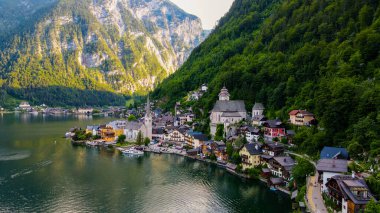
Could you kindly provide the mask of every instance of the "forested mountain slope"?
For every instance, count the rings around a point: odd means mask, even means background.
[[[193,48],[197,46],[203,39],[203,31],[200,19],[183,11],[168,0],[50,0],[46,1],[36,0],[0,0],[0,36],[3,40],[0,51],[0,86],[2,90],[0,101],[7,96],[4,91],[14,97],[38,103],[45,103],[50,105],[59,103],[72,104],[81,105],[96,103],[103,104],[111,104],[92,95],[92,99],[98,99],[90,103],[81,101],[89,98],[84,95],[98,91],[103,91],[125,95],[130,95],[134,93],[145,93],[177,69],[189,55]]]
[[[188,91],[194,90],[203,83],[208,83],[210,91],[194,106],[208,113],[216,99],[220,89],[224,84],[230,90],[232,98],[245,100],[249,111],[254,102],[263,102],[267,108],[267,113],[271,118],[280,117],[285,120],[290,109],[305,109],[314,112],[319,122],[320,128],[311,128],[301,131],[295,140],[307,153],[313,153],[325,145],[346,146],[353,155],[365,152],[371,156],[380,154],[380,33],[380,9],[378,0],[235,0],[233,6],[206,41],[193,51],[186,63],[174,74],[160,84],[154,93],[155,98],[163,100],[163,104],[168,107],[173,106],[174,102],[184,97]]]

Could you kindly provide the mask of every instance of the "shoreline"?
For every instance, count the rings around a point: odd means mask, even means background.
[[[164,148],[164,150],[160,149],[159,148],[159,152],[158,152],[154,149],[148,146],[143,149],[145,153],[146,152],[156,154],[172,154],[183,157],[202,162],[209,164],[212,164],[239,178],[247,180],[258,180],[263,183],[267,184],[269,182],[268,181],[260,176],[257,178],[252,178],[248,175],[240,173],[238,173],[235,171],[230,169],[225,165],[219,163],[215,161],[213,161],[206,159],[202,159],[195,156],[190,156],[186,154],[183,150],[169,151],[168,152],[168,148]],[[110,145],[120,152],[121,152],[119,148],[127,148],[132,146],[134,145],[131,145],[123,147],[119,147],[114,144],[108,144],[104,143],[96,145],[90,145],[86,143],[89,141],[75,141],[71,140],[72,145],[76,146],[97,147],[106,147]],[[292,192],[288,190],[282,188],[276,187],[277,191],[279,191],[289,196],[291,196]],[[269,191],[270,190],[268,186],[267,186]]]
[[[267,180],[266,180],[261,177],[257,178],[257,179],[249,177],[248,175],[235,172],[235,171],[228,169],[225,165],[219,164],[218,163],[218,162],[205,159],[201,159],[196,157],[194,157],[184,154],[175,152],[161,151],[160,155],[161,154],[172,154],[185,157],[188,158],[206,163],[215,165],[219,167],[224,169],[227,172],[233,175],[243,179],[250,180],[258,180],[262,182],[263,183],[267,184]],[[287,190],[280,188],[277,187],[276,189],[281,192],[290,196],[291,196],[291,192]],[[153,153],[156,154],[160,154],[155,152],[149,148],[148,149],[144,149],[145,152]],[[270,190],[268,186],[267,185],[269,191]]]

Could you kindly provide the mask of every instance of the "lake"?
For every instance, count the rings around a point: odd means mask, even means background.
[[[270,191],[265,185],[257,181],[245,181],[216,166],[174,155],[162,155],[146,153],[140,158],[123,156],[117,151],[104,149],[80,147],[73,147],[69,141],[63,138],[65,132],[72,127],[80,127],[84,128],[88,125],[105,123],[115,118],[76,116],[49,116],[26,114],[0,114],[0,212],[275,212],[291,212],[291,202],[289,196],[279,192]]]

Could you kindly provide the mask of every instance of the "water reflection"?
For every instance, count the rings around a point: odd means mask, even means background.
[[[70,142],[62,137],[65,131],[71,127],[88,125],[108,122],[111,118],[102,118],[94,117],[90,119],[71,116],[64,117],[40,116],[35,117],[9,114],[0,118],[0,148],[0,155],[13,155],[18,156],[22,153],[29,153],[29,157],[16,160],[0,161],[0,212],[134,212],[290,212],[290,199],[282,194],[269,191],[263,184],[249,181],[245,183],[240,179],[215,166],[173,155],[146,154],[139,158],[132,158],[121,155],[117,150],[80,147],[72,147]]]

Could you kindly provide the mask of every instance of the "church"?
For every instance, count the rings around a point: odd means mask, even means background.
[[[230,100],[230,95],[226,87],[223,87],[219,94],[219,99],[214,106],[211,112],[210,119],[210,133],[214,136],[216,132],[217,124],[224,124],[225,133],[228,126],[246,119],[247,117],[247,112],[245,106],[244,100]]]

